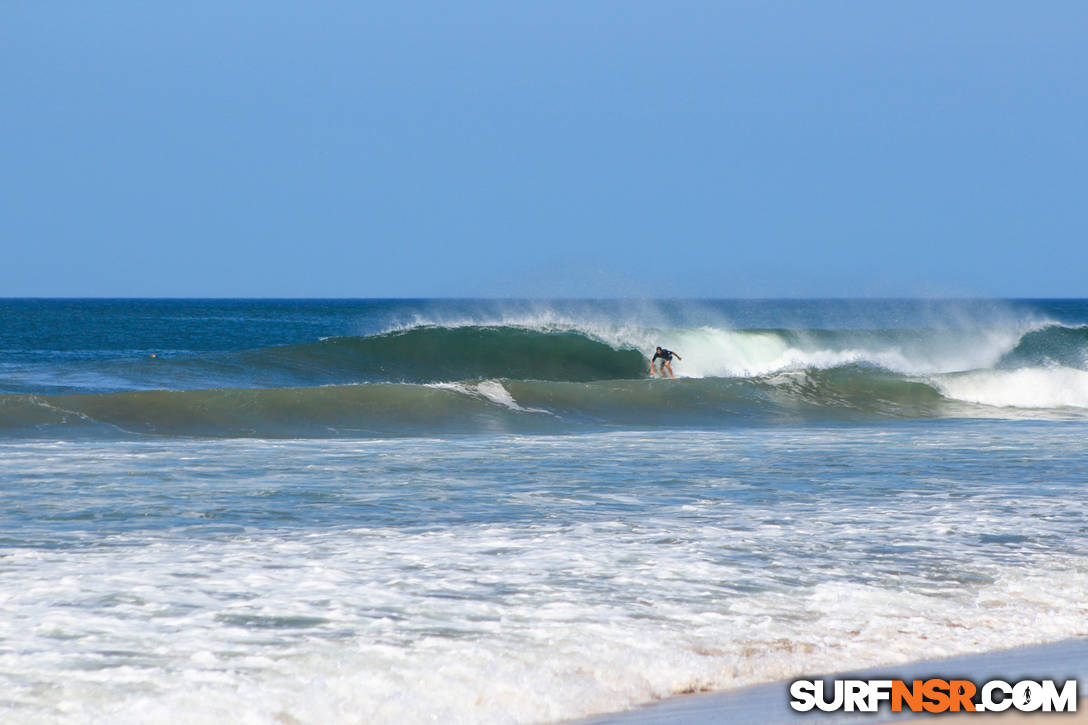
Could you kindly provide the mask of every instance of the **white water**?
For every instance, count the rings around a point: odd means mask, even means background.
[[[1049,409],[1064,408],[1088,408],[1088,371],[1056,366],[1024,368],[1013,370],[985,370],[931,377],[933,384],[947,397],[968,402],[997,407]]]
[[[853,364],[868,364],[905,374],[955,371],[990,367],[1017,344],[1021,333],[1009,330],[982,330],[974,332],[959,344],[939,338],[927,346],[876,342],[839,349],[823,347],[818,340],[804,338],[792,344],[776,333],[699,328],[694,330],[663,331],[656,335],[671,341],[665,347],[685,351],[684,360],[673,367],[679,374],[690,377],[747,377],[762,376],[789,370],[824,369]],[[652,355],[653,346],[648,346]]]
[[[903,330],[902,338],[881,339],[876,334],[855,345],[831,349],[813,335],[795,331],[792,341],[774,331],[739,330],[709,326],[690,328],[644,327],[629,322],[621,324],[574,318],[543,310],[533,315],[522,314],[442,321],[444,326],[484,325],[509,326],[548,332],[574,330],[619,349],[637,349],[649,359],[658,345],[674,350],[682,357],[671,364],[677,377],[763,377],[785,372],[833,368],[850,364],[871,365],[926,381],[950,399],[993,407],[1036,409],[1088,408],[1088,371],[1058,366],[1000,370],[992,368],[1019,343],[1024,334],[1056,324],[1042,319],[1011,321],[999,324],[925,331],[919,336]],[[481,396],[510,409],[524,410],[497,381],[457,390]],[[411,324],[435,324],[432,320],[415,319]]]
[[[920,330],[920,337],[902,329],[899,339],[880,339],[878,335],[862,336],[863,342],[843,348],[828,347],[815,336],[798,329],[792,342],[776,332],[732,328],[726,323],[686,328],[638,322],[635,313],[622,322],[560,314],[544,307],[532,314],[522,312],[437,320],[419,317],[390,329],[406,329],[420,325],[460,326],[506,326],[545,332],[575,331],[619,349],[637,349],[649,359],[658,345],[678,352],[682,359],[673,363],[674,372],[681,377],[745,377],[762,376],[788,370],[822,369],[851,364],[869,364],[907,375],[963,371],[990,368],[1015,347],[1024,334],[1055,323],[1041,319],[1023,319]],[[662,317],[652,306],[641,305],[637,308],[643,317],[651,320]]]
[[[8,444],[0,457],[6,507],[20,522],[2,549],[0,682],[5,693],[0,720],[39,723],[491,723],[548,722],[622,708],[693,688],[725,688],[808,673],[1006,647],[1088,634],[1088,563],[1082,526],[1088,505],[1079,493],[1084,426],[1021,430],[1006,424],[960,423],[932,433],[867,428],[736,433],[630,434],[465,440]],[[254,517],[277,502],[293,520]]]
[[[609,522],[568,531],[554,526],[517,527],[484,525],[414,534],[368,528],[304,537],[253,535],[222,544],[114,540],[107,551],[59,556],[19,551],[6,560],[3,636],[8,652],[0,657],[6,699],[29,704],[35,722],[185,723],[301,721],[306,723],[545,722],[617,709],[695,688],[727,688],[794,675],[1032,643],[1088,633],[1088,562],[1075,556],[1042,557],[1027,567],[1006,570],[976,561],[965,564],[996,581],[955,592],[908,590],[852,582],[833,560],[823,583],[745,595],[728,594],[718,583],[751,577],[750,571],[712,561],[712,550],[736,543],[726,524],[700,532],[682,529],[685,546],[650,546],[652,540],[677,536],[675,521],[652,520],[637,531]],[[749,536],[750,546],[782,547],[780,527],[766,526]],[[800,525],[788,538],[820,537],[828,521],[822,517]],[[965,514],[945,510],[936,517],[944,527],[966,524]],[[782,562],[782,573],[790,576],[796,563]]]
[[[550,412],[542,409],[524,407],[517,403],[510,392],[498,381],[487,380],[477,383],[436,383],[426,385],[429,387],[452,390],[465,395],[485,399],[508,409],[523,412],[550,414]]]

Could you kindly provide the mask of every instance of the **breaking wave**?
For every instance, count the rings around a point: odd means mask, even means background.
[[[0,398],[0,432],[5,435],[79,435],[344,436],[394,436],[494,432],[557,432],[586,427],[720,426],[800,421],[1026,414],[1032,411],[1057,411],[1062,415],[1088,415],[1088,328],[1049,324],[1026,330],[732,330],[709,327],[678,329],[597,328],[590,330],[476,324],[450,327],[423,325],[362,337],[337,337],[306,344],[144,360],[107,371],[116,378],[128,376],[121,389],[49,395],[9,385]],[[666,345],[683,355],[674,364],[678,380],[648,379],[648,357],[656,344]]]
[[[644,378],[656,344],[678,351],[683,358],[673,364],[678,376],[700,378],[759,377],[777,372],[865,365],[909,375],[950,373],[969,370],[1061,366],[1088,370],[1088,328],[1051,325],[1025,331],[1015,329],[937,330],[796,330],[792,329],[736,330],[708,327],[679,329],[633,328],[533,328],[508,325],[471,325],[448,327],[426,325],[369,336],[332,338],[309,344],[269,348],[232,354],[238,365],[256,373],[279,373],[293,378],[296,384],[362,382],[439,382],[493,378],[581,382]]]

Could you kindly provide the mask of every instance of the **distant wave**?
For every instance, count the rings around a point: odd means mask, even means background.
[[[92,436],[175,435],[249,437],[399,436],[496,432],[562,432],[585,427],[706,427],[815,421],[861,421],[882,418],[916,419],[949,416],[989,416],[1044,409],[1088,415],[1088,371],[1064,367],[1037,367],[1014,370],[987,370],[913,377],[859,364],[821,370],[788,371],[758,377],[661,380],[601,380],[590,382],[530,380],[490,380],[432,384],[388,383],[314,387],[226,389],[47,396],[18,394],[0,395],[0,436]]]

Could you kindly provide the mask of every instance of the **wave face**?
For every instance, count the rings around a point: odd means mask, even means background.
[[[1088,303],[1066,310],[1066,322],[1058,322],[1036,313],[971,319],[960,314],[939,324],[921,315],[886,314],[874,324],[864,324],[861,303],[814,321],[827,326],[739,326],[715,314],[645,315],[649,324],[610,314],[539,313],[437,315],[390,323],[390,302],[367,324],[384,328],[356,335],[313,335],[348,326],[346,319],[316,325],[309,309],[265,309],[248,319],[240,302],[221,309],[210,303],[187,316],[181,334],[173,331],[177,309],[160,324],[171,332],[151,334],[131,321],[112,347],[95,348],[102,340],[73,341],[56,332],[57,320],[49,318],[50,347],[43,349],[41,335],[0,339],[0,435],[393,436],[491,432],[552,432],[611,427],[705,427],[817,420],[915,419],[956,416],[1088,416],[1088,325]],[[649,359],[658,344],[677,351],[676,380],[649,379]],[[283,345],[276,340],[275,322],[298,313]],[[265,326],[247,337],[246,325]],[[142,334],[144,347],[130,347]],[[184,349],[197,341],[206,349]],[[809,309],[796,302],[795,314]]]
[[[1029,331],[1019,338],[1014,348],[1003,355],[997,366],[1008,369],[1032,366],[1060,366],[1078,369],[1088,369],[1088,326],[1067,327],[1058,325],[1048,325],[1043,328]]]
[[[391,380],[422,383],[455,380],[474,380],[498,377],[520,379],[581,381],[638,378],[647,370],[646,360],[637,349],[618,348],[574,330],[540,330],[507,326],[481,326],[445,327],[428,325],[365,337],[333,338],[310,344],[259,350],[239,356],[247,364],[287,369],[303,375]]]
[[[78,356],[50,362],[48,369],[33,372],[36,385],[27,385],[0,373],[0,392],[122,392],[132,390],[237,387],[285,387],[344,384],[366,382],[401,382],[424,383],[495,378],[579,381],[638,378],[645,375],[649,364],[642,352],[628,345],[615,346],[582,331],[569,329],[539,329],[502,325],[470,325],[454,327],[424,325],[365,336],[333,337],[301,344],[272,346],[238,351],[170,352],[152,355],[128,351],[98,359]]]

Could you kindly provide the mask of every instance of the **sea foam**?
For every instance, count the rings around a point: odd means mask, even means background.
[[[730,688],[792,676],[1054,640],[1086,633],[1088,582],[1079,477],[1084,430],[1054,427],[1044,437],[985,422],[932,432],[837,428],[776,432],[639,434],[380,442],[253,441],[91,444],[8,444],[0,465],[11,499],[4,524],[21,542],[5,549],[0,675],[12,719],[46,723],[233,722],[301,723],[552,722],[625,707],[690,690]],[[1027,462],[1045,461],[1045,482],[1009,479]],[[100,485],[80,482],[89,465]],[[982,448],[1000,429],[1003,446]]]
[[[1088,371],[1063,367],[1033,367],[1011,370],[986,370],[932,377],[934,385],[947,397],[988,406],[1003,407],[1048,409],[1071,408],[1088,408]]]

